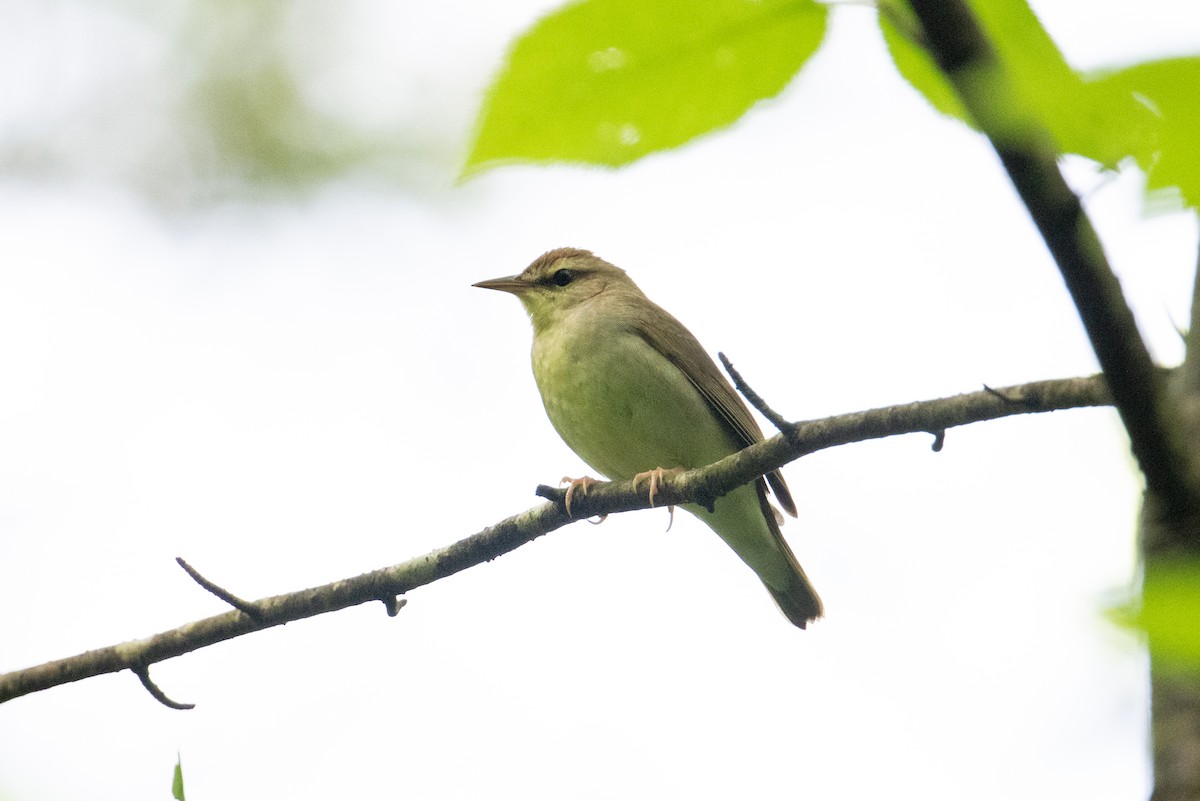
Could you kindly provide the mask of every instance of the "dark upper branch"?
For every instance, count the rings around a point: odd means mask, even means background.
[[[573,499],[574,519],[562,511],[560,490],[555,503],[546,503],[508,518],[472,536],[409,561],[330,584],[249,602],[258,615],[257,620],[236,609],[142,639],[102,648],[0,676],[0,702],[95,675],[132,670],[146,681],[148,665],[258,630],[364,603],[392,599],[406,592],[497,557],[573,521],[597,515],[649,507],[645,492],[635,490],[631,482],[600,483]],[[907,433],[942,431],[951,427],[1013,415],[1110,404],[1102,378],[1097,376],[1039,382],[797,423],[789,436],[778,435],[703,469],[687,471],[669,480],[658,491],[656,503],[705,502],[806,454],[838,445]]]
[[[1060,269],[1112,391],[1113,398],[1131,440],[1131,446],[1150,490],[1168,514],[1183,517],[1200,510],[1200,474],[1183,442],[1181,430],[1167,402],[1163,377],[1153,364],[1093,227],[1058,169],[1056,150],[1034,116],[1025,113],[986,36],[963,0],[909,0],[924,29],[924,41],[950,79],[967,109],[987,134]]]
[[[1200,247],[1198,247],[1198,256],[1193,281],[1193,293],[1188,331],[1184,334],[1185,346],[1185,357],[1178,379],[1178,391],[1185,396],[1200,396]]]

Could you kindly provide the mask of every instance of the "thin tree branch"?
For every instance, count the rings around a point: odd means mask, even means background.
[[[924,41],[955,88],[960,99],[988,137],[1060,269],[1107,380],[1149,490],[1167,517],[1190,518],[1200,510],[1200,472],[1185,444],[1180,424],[1169,405],[1162,376],[1153,364],[1117,280],[1105,258],[1098,236],[1057,166],[1055,147],[1035,116],[1027,112],[981,28],[964,0],[909,0],[924,30]]]
[[[98,649],[0,676],[0,703],[27,694],[98,675],[133,670],[256,631],[369,602],[384,601],[477,564],[489,561],[571,521],[552,504],[546,504],[513,516],[468,538],[399,564],[321,586],[252,601],[261,616],[258,623],[237,609],[193,622],[141,639]],[[388,607],[389,614],[401,604]]]
[[[777,429],[782,433],[788,436],[794,435],[795,427],[781,415],[770,407],[765,401],[744,379],[724,353],[719,352],[718,357],[725,369],[734,383],[736,389]]]
[[[261,622],[262,617],[258,608],[252,603],[244,600],[212,582],[206,578],[181,557],[176,557],[177,564],[198,584],[203,588],[236,609],[247,615],[256,622]]]
[[[248,633],[364,603],[392,599],[411,590],[495,558],[579,519],[650,507],[646,494],[627,482],[597,482],[573,500],[573,517],[568,517],[563,506],[565,490],[546,488],[553,501],[521,512],[460,541],[406,562],[325,585],[249,602],[260,616],[257,621],[236,609],[147,637],[0,675],[0,702],[101,674],[133,670],[149,688],[149,665]],[[710,500],[804,455],[833,446],[908,433],[927,432],[1014,415],[1111,404],[1102,376],[1046,381],[879,409],[794,424],[794,436],[777,435],[705,468],[680,473],[660,485],[656,498],[658,506]]]
[[[169,708],[176,710],[189,710],[194,708],[196,704],[177,702],[167,696],[150,677],[148,665],[131,667],[132,672],[137,676],[146,690],[150,693],[153,698]]]

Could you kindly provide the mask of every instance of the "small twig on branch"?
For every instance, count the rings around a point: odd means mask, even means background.
[[[262,621],[261,611],[252,603],[244,600],[207,579],[181,557],[176,557],[177,564],[200,586],[226,603],[245,614],[257,623]]]
[[[985,384],[984,383],[983,390],[1004,401],[1013,404],[1018,404],[1024,402],[1021,398],[1013,396],[1004,391],[996,389]]]
[[[718,356],[722,364],[733,381],[736,389],[779,431],[790,437],[795,435],[795,425],[773,410],[763,399],[743,378],[723,352],[719,352]]]
[[[392,600],[416,588],[493,559],[579,519],[650,507],[647,493],[628,481],[591,484],[586,495],[577,494],[573,503],[574,519],[564,512],[565,489],[543,486],[537,492],[552,501],[517,514],[462,540],[406,562],[325,585],[252,601],[262,618],[258,623],[237,609],[189,623],[155,635],[0,675],[0,702],[97,675],[131,669],[148,684],[148,666],[241,635],[365,603]],[[795,436],[775,435],[709,466],[676,474],[660,485],[655,498],[659,506],[698,502],[719,496],[804,455],[830,447],[900,434],[943,431],[951,427],[1025,413],[1107,405],[1111,403],[1101,376],[1040,382],[1007,389],[1003,393],[1018,393],[1025,402],[1015,405],[987,391],[890,407],[794,424]]]
[[[171,699],[150,678],[148,665],[141,665],[130,668],[140,680],[145,689],[158,701],[169,708],[177,710],[189,710],[194,708],[195,704],[178,702]]]
[[[1027,108],[965,0],[911,0],[910,4],[924,30],[924,40],[970,114],[989,139],[1042,236],[1063,277],[1109,385],[1149,491],[1169,518],[1190,519],[1200,511],[1200,471],[1188,448],[1179,418],[1168,401],[1162,376],[1153,363],[1093,226],[1058,168],[1056,144]]]
[[[534,494],[539,497],[555,502],[559,501],[565,497],[565,488],[550,486],[552,485],[538,484],[535,489]]]
[[[407,599],[401,598],[394,596],[386,596],[379,599],[384,605],[386,612],[389,617],[396,617],[401,609],[407,604]]]

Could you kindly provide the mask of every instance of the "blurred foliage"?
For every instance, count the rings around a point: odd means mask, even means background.
[[[1200,559],[1180,559],[1148,564],[1144,573],[1141,601],[1112,610],[1111,616],[1117,623],[1146,635],[1154,668],[1200,675]]]
[[[1025,100],[1025,107],[1052,136],[1059,151],[1086,156],[1111,169],[1126,159],[1134,159],[1148,175],[1147,191],[1156,194],[1150,199],[1179,198],[1192,207],[1200,207],[1200,150],[1195,146],[1200,114],[1200,58],[1180,58],[1142,63],[1127,68],[1084,73],[1073,71],[1023,0],[976,0],[972,5],[994,43],[1001,62]],[[939,111],[970,123],[948,84],[918,41],[901,2],[892,0],[880,18],[881,28],[899,72]]]
[[[1108,168],[1114,168],[1124,159],[1132,156],[1140,162],[1153,150],[1154,113],[1128,91],[1122,92],[1108,84],[1097,82],[1073,70],[1024,0],[973,0],[971,6],[992,42],[998,59],[1018,97],[1008,100],[1052,136],[1057,151],[1085,156]],[[920,42],[919,26],[902,0],[887,0],[879,19],[883,34],[898,71],[937,109],[972,125],[951,87]]]
[[[466,146],[468,174],[514,161],[622,165],[732,124],[754,106],[781,93],[825,39],[828,7],[813,0],[583,1],[553,11],[516,40],[477,115],[474,139],[465,141],[475,73],[460,55],[436,61],[448,44],[424,32],[412,8],[381,24],[394,5],[378,0],[328,5],[275,1],[191,0],[168,4],[137,0],[64,0],[43,6],[28,1],[21,12],[0,11],[0,62],[10,74],[34,77],[10,84],[19,97],[0,104],[0,174],[42,177],[57,175],[95,177],[127,184],[168,207],[252,196],[292,197],[353,176],[416,192],[447,186]],[[1082,154],[1109,169],[1132,159],[1149,174],[1148,188],[1200,206],[1200,91],[1200,58],[1177,58],[1088,73],[1073,70],[1024,0],[971,0],[994,43],[1024,112],[1050,133],[1059,152]],[[943,114],[967,121],[962,106],[921,45],[920,31],[903,0],[881,0],[878,25],[899,73]],[[417,41],[412,61],[378,66],[361,52],[375,25],[383,48],[394,54]]]
[[[1178,190],[1184,201],[1193,208],[1200,208],[1200,57],[1161,60],[1136,65],[1100,76],[1095,82],[1116,94],[1132,95],[1146,102],[1155,114],[1153,148],[1136,155],[1140,164],[1148,173],[1148,190],[1166,192]]]
[[[375,81],[398,94],[369,96],[374,111],[400,105],[401,76],[375,76],[356,61],[356,14],[373,11],[369,2],[328,6],[269,0],[247,3],[218,0],[160,4],[137,0],[102,0],[98,2],[61,2],[6,16],[10,47],[3,63],[36,78],[23,103],[7,104],[17,115],[0,129],[0,175],[92,177],[128,184],[168,208],[245,197],[293,197],[347,176],[363,176],[411,191],[449,185],[463,145],[452,134],[462,129],[469,114],[469,98],[463,96],[461,119],[455,119],[453,105],[444,117],[394,115],[382,124],[356,117],[344,96],[376,89]],[[357,86],[350,79],[366,76]]]
[[[881,0],[878,21],[885,44],[899,72],[913,87],[917,89],[936,110],[977,128],[952,87],[934,60],[921,44],[922,34],[919,22],[907,4],[901,0]]]
[[[183,94],[183,114],[190,130],[211,145],[214,157],[247,183],[292,186],[324,181],[372,155],[372,150],[382,148],[382,143],[372,143],[358,131],[313,107],[303,94],[304,68],[289,58],[288,11],[293,4],[282,0],[248,3],[225,0],[210,0],[192,5],[192,18],[184,24],[183,52],[195,61],[194,79]]]
[[[778,94],[821,44],[825,31],[825,12],[808,0],[779,0],[750,4],[728,0],[642,4],[627,0],[583,0],[550,13],[516,41],[481,110],[475,141],[464,169],[468,174],[506,162],[579,162],[611,166],[624,164],[732,123],[759,100]],[[1191,206],[1200,205],[1200,148],[1195,147],[1200,111],[1200,60],[1186,59],[1147,63],[1120,70],[1086,74],[1073,70],[1025,0],[969,0],[993,45],[1007,81],[984,81],[987,91],[1004,86],[1012,95],[995,98],[996,117],[988,129],[1018,135],[1046,131],[1058,153],[1080,154],[1111,170],[1132,159],[1150,174],[1149,191],[1173,189]],[[878,19],[883,39],[899,73],[939,111],[973,125],[955,92],[922,45],[920,26],[903,0],[880,0]]]
[[[505,161],[574,162],[619,166],[650,153],[676,147],[701,134],[733,123],[758,101],[777,95],[818,47],[824,34],[827,9],[813,0],[705,0],[699,3],[682,0],[587,0],[548,14],[515,43],[483,106],[475,142],[466,163],[466,171]]]

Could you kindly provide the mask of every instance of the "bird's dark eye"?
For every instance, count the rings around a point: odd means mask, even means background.
[[[560,269],[554,273],[551,279],[553,283],[560,287],[563,287],[569,284],[574,278],[574,274],[568,269]]]

